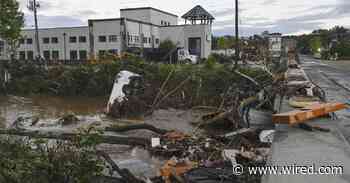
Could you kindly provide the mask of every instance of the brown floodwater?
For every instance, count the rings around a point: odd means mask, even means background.
[[[0,96],[0,128],[10,128],[14,121],[19,117],[29,118],[22,124],[24,128],[30,130],[55,131],[60,131],[71,132],[80,127],[84,127],[93,123],[98,124],[103,127],[114,123],[118,123],[118,120],[107,117],[103,112],[107,102],[108,98],[69,97],[37,96],[22,97],[16,96]],[[135,148],[127,146],[101,144],[100,148],[111,155],[112,159],[116,161],[120,167],[129,169],[137,175],[150,177],[156,176],[159,169],[163,162],[161,159],[153,157],[145,150],[141,148]],[[160,128],[177,130],[190,133],[194,129],[189,123],[199,116],[187,111],[170,109],[168,110],[161,110],[155,111],[153,116],[145,118],[143,122],[152,124]],[[74,113],[79,119],[78,123],[66,126],[62,126],[57,120],[68,113]],[[143,130],[117,134],[113,134],[109,133],[109,135],[124,135],[150,138],[155,134]],[[35,126],[31,126],[32,117],[40,118],[39,122]]]

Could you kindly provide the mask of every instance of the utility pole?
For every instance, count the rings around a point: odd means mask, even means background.
[[[234,68],[236,69],[238,68],[238,64],[240,52],[239,41],[239,21],[238,12],[239,14],[238,0],[235,0],[235,38],[236,42],[235,53],[235,63]]]
[[[39,39],[38,25],[37,12],[37,8],[40,8],[40,4],[35,1],[37,0],[30,0],[29,3],[28,8],[31,12],[32,10],[34,14],[35,28],[35,36],[36,44],[37,58],[41,58],[40,44]]]
[[[67,58],[66,47],[66,33],[63,33],[64,43],[64,60],[66,63]]]

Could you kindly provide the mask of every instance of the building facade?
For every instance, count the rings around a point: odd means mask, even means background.
[[[212,22],[213,18],[208,21],[202,21],[197,25],[197,21],[193,21],[189,24],[182,25],[178,25],[178,16],[164,11],[149,7],[142,8],[120,9],[121,18],[103,19],[92,19],[88,21],[88,26],[76,27],[59,28],[39,29],[39,33],[40,55],[47,60],[78,60],[97,59],[108,53],[117,54],[132,48],[147,49],[157,49],[162,41],[170,39],[180,48],[185,48],[192,54],[197,55],[201,58],[207,58],[211,51]],[[36,49],[35,30],[22,30],[22,37],[19,42],[19,47],[17,51],[17,58],[23,60],[34,60],[38,54]],[[10,58],[6,48],[6,42],[0,40],[0,60],[5,60]],[[197,6],[190,11],[196,11],[204,8]]]

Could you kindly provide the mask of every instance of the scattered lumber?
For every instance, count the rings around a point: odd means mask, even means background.
[[[342,103],[320,103],[318,104],[314,104],[307,107],[301,109],[279,114],[276,114],[272,116],[272,121],[275,123],[284,123],[292,125],[306,122],[308,120],[313,119],[327,115],[330,113],[349,108],[346,104]]]
[[[34,131],[25,130],[7,129],[0,129],[0,134],[5,135],[25,136],[35,138],[57,139],[58,140],[74,140],[79,135],[75,133],[58,132],[54,132]],[[113,144],[124,145],[138,146],[147,147],[151,144],[151,141],[148,139],[137,137],[132,137],[112,136],[102,135],[100,141],[101,139],[101,143]],[[79,136],[81,136],[80,133]]]
[[[234,132],[230,133],[224,135],[224,137],[229,138],[229,137],[233,138],[233,137],[248,133],[253,133],[257,131],[257,129],[255,128],[243,128],[241,129],[240,129]]]
[[[225,112],[218,113],[214,113],[209,115],[210,116],[206,115],[202,117],[202,121],[200,122],[199,123],[200,126],[206,126],[214,123],[225,119],[230,119],[228,118],[232,115],[233,109]]]

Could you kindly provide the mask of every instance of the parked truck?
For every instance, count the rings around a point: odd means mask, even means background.
[[[199,59],[200,58],[196,55],[191,55],[188,50],[184,49],[185,48],[181,48],[179,49],[178,50],[178,61],[187,63],[192,64],[197,64]]]

